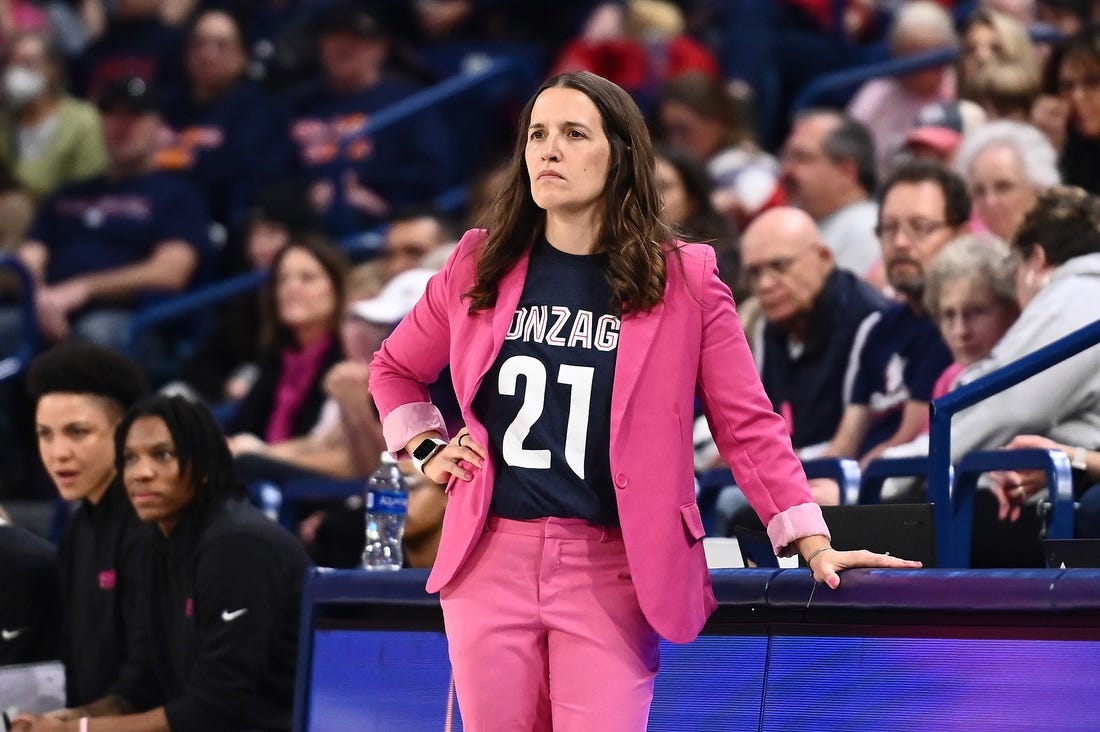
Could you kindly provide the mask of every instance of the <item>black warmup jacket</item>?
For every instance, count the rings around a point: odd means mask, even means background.
[[[105,696],[122,675],[141,673],[132,666],[127,668],[134,647],[141,644],[144,632],[141,587],[145,579],[146,555],[152,528],[140,522],[120,481],[116,479],[96,506],[84,500],[73,514],[60,543],[59,560],[63,614],[61,655],[66,671],[66,694],[68,707],[84,705]]]
[[[297,538],[244,501],[225,500],[203,507],[192,505],[167,537],[156,531],[150,548],[147,581],[149,641],[140,654],[147,673],[127,680],[113,690],[141,711],[163,705],[173,732],[207,731],[290,730],[302,583],[310,560]]]

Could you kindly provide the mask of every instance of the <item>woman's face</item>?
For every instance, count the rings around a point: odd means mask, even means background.
[[[676,147],[684,148],[704,162],[720,151],[724,133],[721,122],[702,116],[684,104],[674,101],[668,101],[661,105],[659,112],[661,126],[664,130],[667,142]]]
[[[1065,59],[1059,70],[1059,86],[1062,96],[1070,105],[1072,121],[1078,132],[1087,137],[1100,137],[1100,66],[1090,58],[1080,55],[1076,55]]]
[[[335,286],[321,263],[309,251],[295,246],[285,253],[275,274],[275,296],[278,319],[281,324],[300,335],[307,335],[328,330],[337,306]]]
[[[987,284],[976,282],[965,277],[947,281],[941,288],[939,307],[939,328],[957,363],[968,365],[985,358],[1011,325],[1016,314],[995,298],[992,290]]]
[[[182,475],[174,441],[166,423],[160,417],[146,416],[134,420],[126,436],[123,454],[123,482],[138,517],[144,522],[156,522],[165,536],[174,528],[186,507],[195,499],[195,488],[189,476]]]
[[[961,65],[963,77],[967,79],[973,78],[976,71],[984,65],[1004,57],[1005,50],[996,31],[989,25],[983,22],[975,22],[969,27],[964,38]]]
[[[980,218],[991,231],[1006,242],[1011,240],[1027,213],[1036,202],[1037,196],[1035,188],[1027,179],[1020,159],[1013,148],[1002,145],[985,148],[972,160],[969,171],[970,188],[975,208]]]
[[[606,187],[611,156],[610,146],[598,109],[588,96],[580,91],[568,88],[548,88],[540,94],[532,108],[525,153],[525,160],[531,183],[531,194],[536,204],[550,215],[587,215],[597,210]]]
[[[655,179],[657,188],[663,203],[662,218],[668,225],[682,225],[694,211],[682,179],[677,169],[669,162],[662,158],[656,158]]]
[[[38,401],[35,416],[38,447],[43,464],[63,499],[70,501],[86,499],[96,504],[110,486],[116,475],[114,440],[114,430],[119,420],[119,413],[110,407],[106,399],[88,394],[56,392],[43,395]]]

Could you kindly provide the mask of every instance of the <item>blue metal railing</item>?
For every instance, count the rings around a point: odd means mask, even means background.
[[[951,502],[952,467],[951,462],[951,420],[955,414],[1019,383],[1079,353],[1100,343],[1100,321],[1096,321],[1057,340],[1014,362],[1001,367],[931,402],[929,466],[928,470],[929,498],[935,505],[937,545],[937,559],[940,566],[957,566],[952,563],[963,554],[963,548],[957,545],[970,534],[967,526],[965,537],[959,537]],[[1006,469],[1007,453],[997,453],[1001,460],[996,469]],[[969,544],[964,549],[968,557]]]
[[[877,504],[881,502],[881,496],[883,485],[888,478],[909,477],[923,477],[927,475],[928,469],[928,456],[921,456],[894,458],[880,458],[873,461],[863,470],[859,492],[858,503],[863,504]]]
[[[35,286],[32,276],[24,264],[14,255],[0,255],[0,270],[11,270],[19,280],[20,290],[21,326],[20,347],[16,353],[0,361],[0,383],[21,373],[38,352],[41,338],[37,322],[37,313],[35,303]]]
[[[1072,538],[1074,501],[1071,471],[1068,457],[1061,450],[1021,449],[972,452],[962,457],[957,467],[952,499],[954,545],[951,550],[953,555],[951,566],[969,567],[971,548],[971,535],[974,507],[974,498],[978,488],[978,480],[982,474],[995,470],[1017,470],[1042,469],[1046,473],[1052,507],[1052,512],[1047,537],[1057,539]]]

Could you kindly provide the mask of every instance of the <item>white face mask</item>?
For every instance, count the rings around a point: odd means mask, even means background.
[[[42,94],[46,86],[46,78],[42,72],[21,66],[13,65],[6,70],[3,76],[3,88],[4,94],[9,103],[17,107],[22,106],[34,100]]]

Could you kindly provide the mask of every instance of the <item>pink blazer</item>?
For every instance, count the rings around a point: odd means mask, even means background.
[[[704,531],[694,491],[692,441],[694,396],[700,396],[717,445],[764,524],[778,554],[791,555],[795,538],[828,533],[781,418],[773,412],[759,380],[728,288],[719,280],[713,250],[707,245],[678,244],[679,257],[670,253],[664,301],[649,312],[622,317],[612,395],[610,462],[625,548],[641,609],[654,629],[672,642],[693,640],[716,606],[702,545]],[[429,429],[445,433],[442,417],[428,399],[427,387],[449,363],[456,395],[467,427],[479,444],[488,444],[487,431],[470,408],[483,378],[499,353],[522,291],[528,264],[526,255],[500,282],[496,307],[469,317],[463,294],[471,287],[485,231],[468,231],[443,270],[430,279],[425,295],[385,342],[371,364],[370,389],[382,417],[387,447],[400,457],[409,439]],[[488,515],[495,468],[490,462],[468,482],[451,480],[440,549],[426,588],[437,592],[456,575],[478,540]]]

